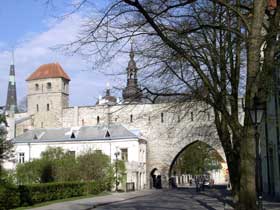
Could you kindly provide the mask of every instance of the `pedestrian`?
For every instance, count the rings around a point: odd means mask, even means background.
[[[199,192],[199,182],[198,177],[195,177],[195,182],[196,188],[196,192]]]

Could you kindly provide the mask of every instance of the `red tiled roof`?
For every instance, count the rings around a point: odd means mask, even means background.
[[[40,79],[51,78],[63,78],[70,81],[70,77],[67,74],[63,69],[59,63],[51,63],[49,64],[44,64],[42,65],[25,80],[27,81]]]

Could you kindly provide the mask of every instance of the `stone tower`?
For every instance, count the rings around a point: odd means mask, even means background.
[[[15,66],[13,61],[12,64],[10,66],[9,80],[8,87],[7,97],[5,110],[7,111],[5,112],[12,112],[14,113],[18,111],[17,106],[17,97],[16,90],[15,73]]]
[[[51,63],[42,65],[26,79],[28,87],[27,104],[28,110],[28,114],[33,117],[33,126],[36,128],[48,128],[62,126],[62,121],[61,123],[63,107],[64,108],[68,107],[69,103],[69,84],[70,78],[62,68],[60,64],[56,63]]]
[[[136,63],[134,59],[134,52],[132,44],[131,43],[130,59],[128,63],[127,72],[127,85],[124,89],[123,92],[122,96],[123,95],[124,102],[140,102],[142,97],[142,93],[138,85],[137,73],[138,69],[136,65]]]

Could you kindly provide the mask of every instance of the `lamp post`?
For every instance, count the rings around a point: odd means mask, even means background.
[[[118,156],[121,154],[119,153],[121,152],[117,151],[114,153],[115,157],[115,171],[116,175],[115,184],[116,186],[115,187],[116,193],[118,190],[118,183],[119,185],[118,178],[118,162],[117,164],[118,160]]]
[[[265,104],[260,102],[260,99],[255,95],[253,99],[253,104],[251,109],[249,109],[249,114],[251,119],[254,126],[255,132],[256,161],[256,184],[258,200],[258,209],[261,210],[263,209],[262,200],[262,191],[263,193],[262,186],[262,169],[260,145],[260,141],[259,138],[260,136],[258,131],[258,127],[262,120],[263,115],[265,108]]]

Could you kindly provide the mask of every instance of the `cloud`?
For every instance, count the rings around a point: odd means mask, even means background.
[[[93,105],[98,97],[104,90],[106,82],[109,80],[112,86],[124,86],[124,77],[105,76],[101,71],[111,72],[111,70],[118,71],[125,68],[128,58],[121,56],[110,63],[106,65],[106,69],[98,70],[93,70],[93,63],[79,54],[69,55],[62,51],[52,49],[59,45],[69,43],[77,39],[82,25],[86,20],[78,14],[74,14],[67,18],[62,20],[55,21],[52,19],[46,22],[49,29],[41,33],[33,34],[25,34],[19,42],[20,44],[14,48],[15,58],[16,77],[18,100],[24,97],[27,93],[25,79],[42,64],[53,62],[59,62],[71,78],[70,89],[70,105]],[[0,105],[5,104],[8,82],[9,67],[11,60],[11,52],[0,50]],[[0,43],[0,45],[5,45],[5,43]]]

